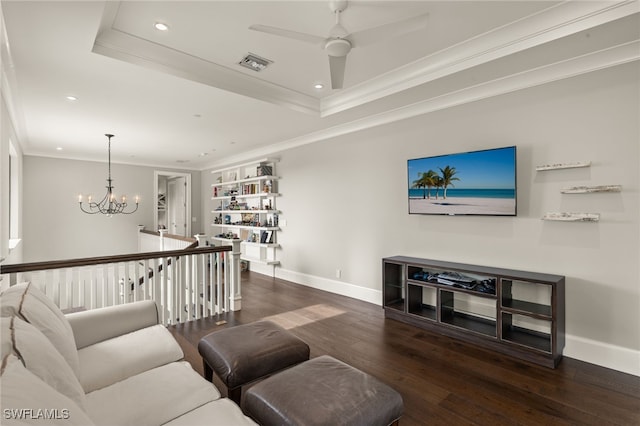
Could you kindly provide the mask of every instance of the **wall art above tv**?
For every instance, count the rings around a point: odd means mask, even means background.
[[[516,192],[516,146],[412,159],[407,161],[408,193],[409,214],[467,215],[515,216],[517,212]]]

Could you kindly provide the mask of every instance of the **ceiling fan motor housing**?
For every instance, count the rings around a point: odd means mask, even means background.
[[[328,41],[325,45],[325,49],[328,55],[336,57],[342,57],[347,55],[351,49],[351,45],[349,41],[344,39],[333,39]]]

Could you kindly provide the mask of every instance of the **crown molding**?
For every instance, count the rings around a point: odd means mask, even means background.
[[[252,158],[273,155],[294,148],[332,138],[415,117],[437,111],[533,87],[640,60],[640,39],[598,51],[579,56],[460,89],[405,106],[304,135],[227,158],[223,162],[211,163],[201,170],[248,160]]]
[[[325,117],[435,80],[548,42],[639,12],[640,4],[637,0],[625,0],[613,2],[566,1],[443,50],[353,87],[344,89],[340,92],[321,99],[321,115]]]
[[[133,35],[113,28],[120,2],[106,2],[101,23],[92,50],[95,53],[169,74],[227,91],[268,102],[308,114],[319,115],[319,100],[315,98],[257,78],[201,58]]]
[[[355,86],[319,99],[273,84],[201,58],[143,39],[113,28],[121,2],[106,2],[101,24],[93,48],[93,52],[174,75],[183,78],[306,113],[326,117],[382,98],[491,61],[639,12],[640,4],[637,0],[624,0],[603,2],[583,1],[566,1],[443,50]]]

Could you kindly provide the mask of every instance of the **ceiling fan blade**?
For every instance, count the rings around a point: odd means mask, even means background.
[[[323,37],[298,32],[279,28],[265,25],[256,24],[250,26],[249,29],[252,30],[288,38],[293,39],[312,44],[322,45],[326,39]]]
[[[372,44],[381,41],[386,40],[425,28],[427,24],[428,13],[420,15],[399,21],[360,31],[351,34],[346,38],[352,43],[353,47],[360,47]]]
[[[343,84],[345,71],[346,61],[346,56],[329,56],[329,63],[331,79],[331,85],[332,89],[343,89]]]

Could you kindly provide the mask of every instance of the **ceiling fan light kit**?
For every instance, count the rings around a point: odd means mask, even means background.
[[[363,46],[392,38],[425,28],[427,14],[412,17],[399,21],[353,33],[349,33],[340,23],[340,16],[348,7],[348,0],[329,1],[329,7],[336,17],[336,24],[330,29],[328,38],[259,24],[251,25],[249,29],[313,44],[322,46],[329,58],[329,67],[331,78],[331,89],[341,89],[343,86],[347,55],[353,47]]]

